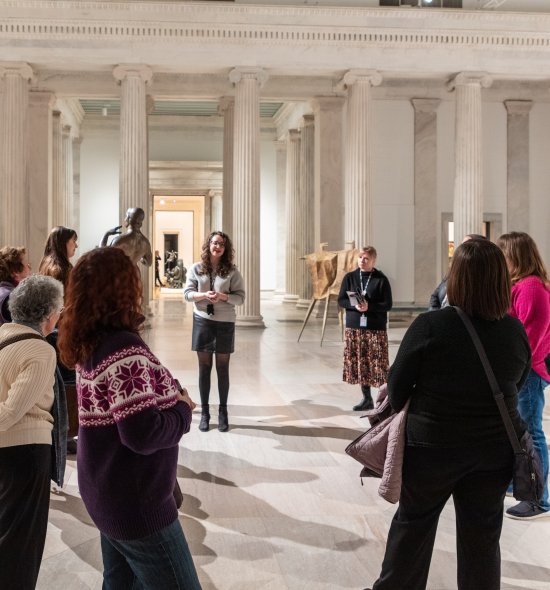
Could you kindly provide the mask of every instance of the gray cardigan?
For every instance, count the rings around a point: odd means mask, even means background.
[[[215,321],[226,322],[236,322],[235,306],[243,304],[245,297],[245,287],[243,278],[239,271],[235,267],[225,278],[217,275],[214,278],[214,290],[223,293],[228,294],[228,301],[219,301],[214,304],[214,315],[208,315],[206,311],[209,301],[205,299],[198,301],[193,301],[193,295],[195,292],[204,293],[211,290],[210,279],[209,274],[199,274],[202,266],[201,261],[192,265],[187,274],[187,279],[184,291],[184,297],[186,301],[193,302],[195,314],[201,317]]]

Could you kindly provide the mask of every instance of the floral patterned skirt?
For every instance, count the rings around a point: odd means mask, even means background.
[[[345,328],[344,364],[343,371],[343,381],[352,384],[358,384],[379,387],[386,382],[389,365],[387,330],[376,330]]]

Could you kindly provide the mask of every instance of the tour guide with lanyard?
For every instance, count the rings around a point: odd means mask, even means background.
[[[358,293],[361,297],[360,298],[360,303],[367,302],[368,300],[368,295],[367,291],[373,272],[373,271],[363,273],[360,269],[359,274],[361,289],[357,288]],[[367,328],[367,319],[366,312],[362,312],[360,319],[360,328]],[[364,279],[363,274],[367,274],[368,275],[365,282]]]

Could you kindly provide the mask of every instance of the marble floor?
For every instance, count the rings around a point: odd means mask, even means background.
[[[359,481],[360,466],[344,453],[345,446],[367,427],[351,407],[357,401],[359,388],[341,383],[342,344],[336,319],[329,320],[324,345],[320,347],[321,319],[310,319],[299,344],[296,340],[304,313],[267,299],[261,301],[266,330],[237,330],[236,352],[231,359],[230,432],[199,432],[197,412],[191,431],[180,443],[178,478],[185,497],[180,516],[204,590],[319,590],[360,589],[372,583],[379,573],[388,527],[396,508],[378,497],[376,480]],[[67,484],[61,492],[52,493],[47,541],[38,586],[39,590],[101,589],[101,561],[98,532],[87,514],[78,493],[75,461],[69,461]],[[502,588],[506,590],[550,590],[550,518],[527,523],[505,519],[502,537]],[[152,349],[198,401],[196,357],[190,350],[191,311],[180,299],[164,296],[154,303],[154,315],[145,336]],[[456,588],[454,512],[449,504],[441,517],[428,586],[429,590],[451,590]],[[393,359],[407,324],[396,319],[390,325],[390,352]],[[546,415],[545,428],[550,435],[550,415]]]

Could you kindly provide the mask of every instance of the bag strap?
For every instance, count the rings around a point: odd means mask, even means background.
[[[501,391],[489,361],[482,343],[468,315],[460,308],[453,306],[464,324],[471,337],[480,358],[500,413],[510,442],[515,453],[519,453],[523,452],[517,435],[512,423],[508,410],[504,401],[504,396]]]
[[[45,338],[38,334],[32,334],[28,333],[26,334],[22,334],[14,336],[5,340],[4,342],[0,343],[0,350],[16,342],[28,339],[39,339],[45,341]]]

